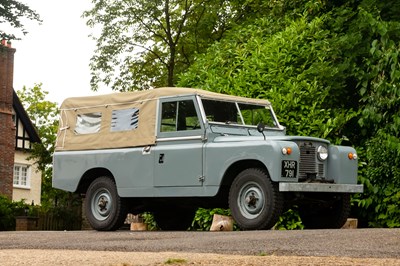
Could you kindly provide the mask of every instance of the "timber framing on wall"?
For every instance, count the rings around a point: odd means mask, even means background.
[[[23,149],[28,150],[32,148],[32,143],[40,143],[41,141],[30,119],[17,95],[14,90],[13,95],[13,108],[15,112],[13,119],[15,124],[16,129],[15,148],[18,149]]]

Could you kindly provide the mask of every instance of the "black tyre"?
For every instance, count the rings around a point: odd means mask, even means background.
[[[299,213],[303,224],[306,229],[333,229],[340,228],[344,225],[346,221],[349,216],[351,208],[350,199],[350,195],[346,193],[344,194],[334,194],[319,200],[317,203],[310,205],[304,206],[299,208]]]
[[[86,194],[85,205],[86,216],[93,229],[101,231],[111,231],[116,230],[122,226],[127,214],[125,201],[118,196],[115,182],[111,178],[104,176],[94,180],[89,187]]]
[[[158,210],[154,212],[154,217],[156,222],[158,226],[161,230],[172,231],[178,231],[187,230],[191,225],[195,215],[195,209],[189,209],[177,207],[172,209]]]
[[[231,186],[229,196],[229,205],[233,218],[240,228],[244,230],[259,230],[272,228],[278,220],[283,210],[283,197],[278,188],[277,184],[272,183],[266,171],[256,168],[251,168],[243,171],[237,176]]]

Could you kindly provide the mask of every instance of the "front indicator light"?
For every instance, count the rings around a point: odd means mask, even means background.
[[[351,160],[357,160],[358,156],[356,153],[348,153],[348,158]]]
[[[285,155],[290,155],[292,153],[292,149],[289,147],[286,148],[285,146],[283,149],[282,147],[282,154]]]

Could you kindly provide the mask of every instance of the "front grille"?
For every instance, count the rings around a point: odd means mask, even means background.
[[[324,164],[320,163],[319,165],[318,163],[318,176],[320,177],[324,177]]]
[[[300,150],[299,177],[301,179],[315,178],[317,174],[316,167],[316,148],[312,143],[306,142],[308,143],[301,143],[299,146]]]
[[[305,181],[303,180],[324,179],[325,177],[325,172],[324,163],[319,162],[317,158],[317,147],[320,146],[316,143],[310,142],[301,142],[296,144],[299,145],[300,151],[299,179]]]

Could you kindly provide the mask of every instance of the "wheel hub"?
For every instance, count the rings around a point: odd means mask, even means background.
[[[254,194],[256,193],[252,192],[251,195],[247,196],[246,198],[246,202],[248,205],[248,207],[252,208],[256,208],[257,203],[259,200],[259,198]]]
[[[244,217],[250,219],[254,219],[260,215],[264,208],[264,194],[262,188],[258,184],[253,182],[248,182],[250,183],[245,184],[240,191],[238,199],[238,203],[240,211]]]
[[[107,189],[101,188],[95,192],[94,196],[91,201],[91,211],[93,215],[97,220],[102,221],[103,221],[108,218],[113,207],[113,200],[111,194]]]
[[[99,200],[98,205],[100,209],[100,211],[107,211],[107,207],[108,201],[105,197],[101,197]]]

